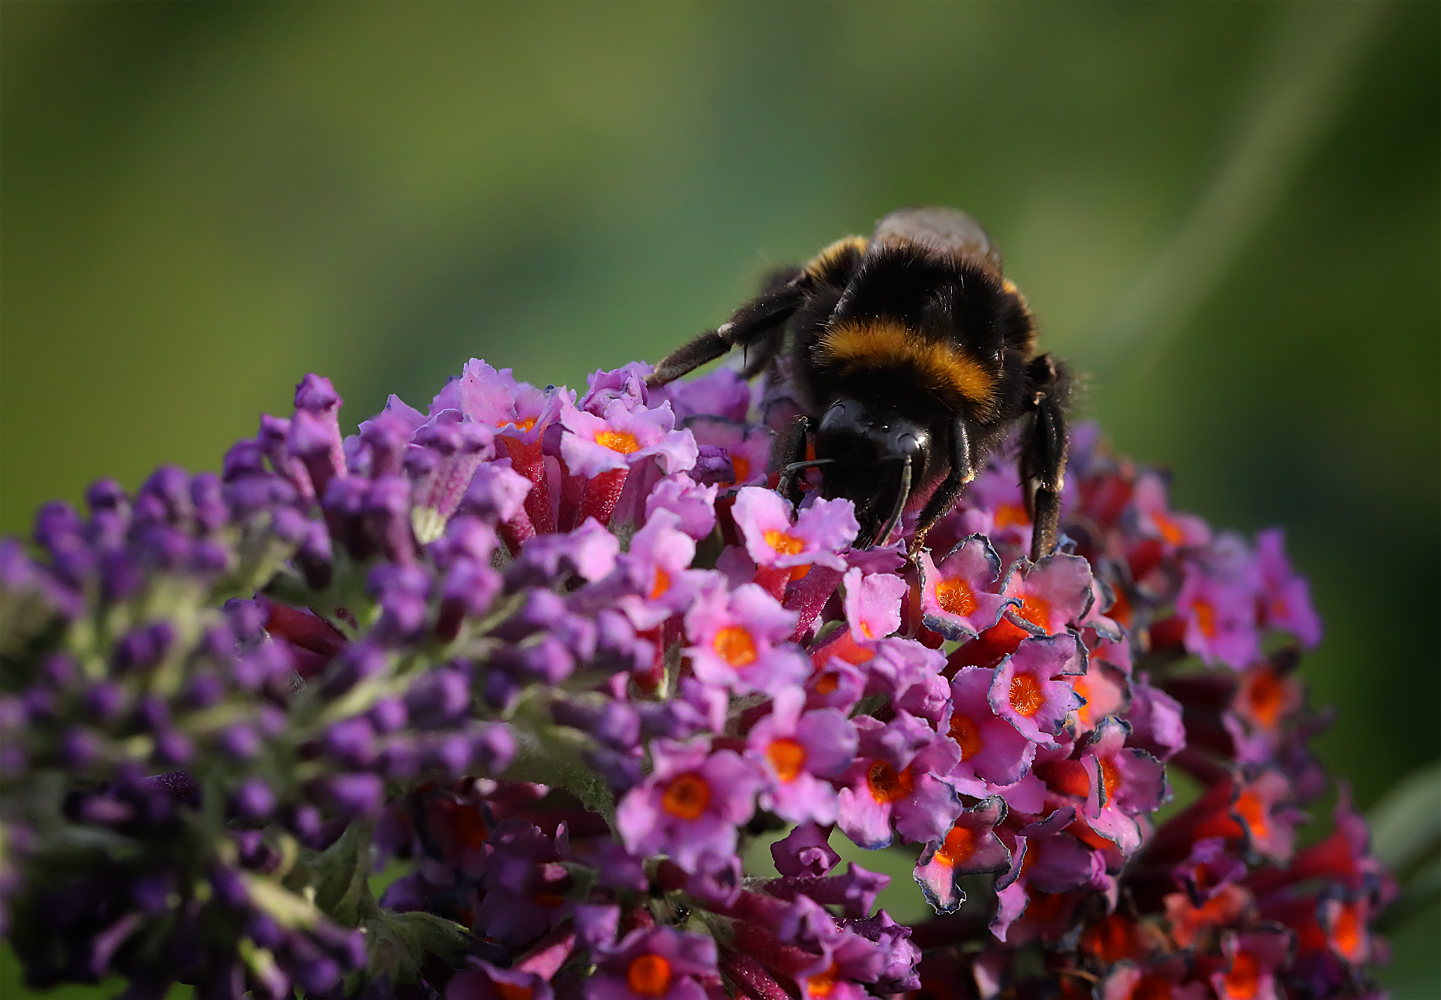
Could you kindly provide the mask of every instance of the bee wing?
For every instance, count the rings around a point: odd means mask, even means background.
[[[967,213],[947,207],[913,207],[894,211],[879,221],[871,245],[903,243],[916,243],[959,258],[993,272],[998,276],[1002,273],[1002,260],[1000,251],[980,224]]]

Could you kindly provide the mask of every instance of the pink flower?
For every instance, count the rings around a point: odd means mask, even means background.
[[[806,659],[796,650],[776,645],[785,642],[795,625],[795,617],[761,588],[753,584],[745,584],[728,593],[723,585],[714,585],[701,592],[685,616],[686,633],[692,644],[685,650],[697,678],[707,683],[729,688],[741,693],[758,692],[772,693],[801,682],[809,672]]]
[[[704,740],[682,743],[658,739],[651,744],[655,767],[650,777],[623,797],[616,809],[616,828],[628,852],[638,855],[668,854],[685,872],[717,872],[727,865],[735,853],[738,826],[748,822],[754,812],[755,797],[760,781],[755,765],[727,749],[711,754]]]

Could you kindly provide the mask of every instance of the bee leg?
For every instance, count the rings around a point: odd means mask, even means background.
[[[766,291],[736,311],[731,320],[712,331],[706,331],[669,354],[658,363],[646,382],[651,387],[666,384],[727,353],[733,346],[740,345],[749,349],[760,348],[767,363],[774,352],[769,349],[773,340],[778,351],[783,326],[805,299],[806,285],[803,274],[796,274],[788,280]]]
[[[776,443],[773,453],[773,467],[781,473],[776,490],[794,506],[803,498],[798,487],[798,471],[787,467],[805,460],[809,436],[813,421],[807,416],[801,415],[793,423],[790,428]]]
[[[1030,558],[1034,562],[1050,554],[1056,546],[1060,513],[1060,499],[1068,453],[1068,437],[1065,412],[1069,383],[1068,373],[1047,355],[1043,355],[1031,361],[1030,372],[1034,393],[1030,407],[1034,412],[1023,442],[1019,465],[1027,508],[1033,519],[1033,533]]]
[[[950,469],[946,478],[931,496],[921,513],[909,549],[909,558],[914,560],[922,550],[925,537],[931,527],[954,506],[964,488],[974,477],[968,429],[964,418],[958,418],[953,426],[951,440]]]

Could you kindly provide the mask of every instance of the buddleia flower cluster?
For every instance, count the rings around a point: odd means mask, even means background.
[[[1297,847],[1305,807],[1334,789],[1307,745],[1327,718],[1308,709],[1296,665],[1321,634],[1305,581],[1291,571],[1278,530],[1247,540],[1170,509],[1165,478],[1110,452],[1093,426],[1074,433],[1058,552],[1028,563],[1031,528],[1012,456],[998,455],[912,559],[906,541],[860,550],[851,502],[823,498],[814,469],[795,508],[775,490],[771,448],[797,410],[781,383],[753,387],[729,370],[651,390],[642,363],[593,375],[584,393],[532,386],[474,360],[421,411],[395,398],[346,438],[332,384],[312,374],[297,386],[294,412],[232,446],[218,475],[161,468],[132,495],[106,479],[89,488],[85,515],[60,502],[39,511],[31,541],[0,544],[0,893],[9,941],[33,986],[122,978],[127,997],[160,996],[176,980],[206,997],[441,997],[462,1000],[934,997],[1197,998],[1374,996],[1365,968],[1385,956],[1368,925],[1396,891],[1341,787],[1332,832]],[[875,905],[888,876],[840,858],[841,840],[903,860],[934,916],[903,925]],[[754,871],[768,843],[776,873]],[[403,871],[375,895],[373,874]]]

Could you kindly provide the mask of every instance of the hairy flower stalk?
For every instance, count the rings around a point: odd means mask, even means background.
[[[270,418],[226,454],[221,476],[161,468],[132,495],[103,479],[87,492],[88,514],[54,503],[38,512],[31,544],[0,542],[0,891],[9,939],[33,985],[124,977],[131,997],[157,996],[178,979],[209,997],[623,998],[936,996],[1105,998],[1374,996],[1365,968],[1385,955],[1368,924],[1395,893],[1342,786],[1331,834],[1297,846],[1304,806],[1332,788],[1306,744],[1324,723],[1307,708],[1296,664],[1321,635],[1305,582],[1290,569],[1278,531],[1248,541],[1169,508],[1164,479],[1109,452],[1093,427],[1075,433],[1059,553],[1027,563],[1031,529],[1012,463],[989,466],[912,563],[900,547],[858,550],[851,502],[809,497],[793,511],[767,475],[775,428],[792,408],[725,371],[651,392],[639,364],[593,375],[584,393],[532,387],[475,360],[421,412],[398,400],[343,438],[331,383],[307,375],[289,418]],[[889,878],[841,860],[831,843],[842,835],[863,848],[906,850],[935,917],[904,927],[874,906]],[[779,878],[747,875],[740,854],[756,836],[783,834],[771,847]],[[374,898],[367,877],[397,858],[409,871]],[[1168,773],[1201,792],[1173,805]]]

